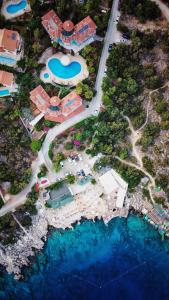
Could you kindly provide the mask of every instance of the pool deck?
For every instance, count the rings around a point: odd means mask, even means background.
[[[46,63],[46,67],[43,69],[42,70],[40,74],[40,78],[43,82],[48,83],[54,84],[55,83],[62,85],[66,85],[75,86],[80,82],[87,78],[89,75],[88,69],[87,68],[86,61],[79,55],[77,55],[73,56],[68,54],[70,61],[70,63],[75,61],[80,63],[81,65],[81,72],[72,78],[68,79],[64,79],[56,76],[54,75],[53,74],[48,67],[48,61],[52,58],[57,58],[60,60],[63,55],[64,54],[60,52],[53,55],[49,58],[47,59]],[[44,78],[44,74],[47,73],[50,75],[48,78]]]
[[[0,87],[0,94],[1,92],[2,91],[8,90],[9,92],[9,94],[3,95],[2,96],[0,95],[0,99],[1,97],[5,97],[9,96],[7,97],[11,96],[12,93],[16,93],[18,89],[18,85],[16,83],[11,87],[6,87],[4,86]]]
[[[16,68],[15,67],[17,66],[17,62],[21,59],[22,59],[24,54],[23,45],[23,40],[22,43],[22,50],[17,54],[8,53],[4,52],[0,52],[0,56],[4,56],[2,57],[12,59],[15,61],[13,63],[3,62],[5,63],[0,62],[0,65],[6,65],[12,67]]]
[[[16,18],[24,14],[25,13],[29,13],[31,10],[30,4],[26,0],[27,4],[25,8],[18,11],[19,12],[13,13],[11,14],[7,12],[7,6],[14,4],[14,5],[19,3],[22,1],[20,0],[3,0],[3,4],[1,10],[1,16],[2,14],[5,18],[7,20],[11,19]]]

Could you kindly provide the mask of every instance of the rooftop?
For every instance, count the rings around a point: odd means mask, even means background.
[[[124,200],[127,192],[128,184],[123,180],[119,174],[112,169],[111,169],[100,177],[99,179],[104,189],[105,193],[106,194],[111,196],[112,193],[112,195],[114,194],[117,199],[116,200],[116,205],[118,208],[122,208],[123,206]]]
[[[35,88],[35,89],[30,92],[30,98],[33,103],[36,104],[37,108],[42,112],[46,111],[49,106],[50,102],[50,98],[48,94],[46,92],[41,85],[40,85]]]
[[[73,30],[74,29],[74,25],[72,21],[70,20],[68,20],[64,22],[63,24],[63,28],[65,31],[69,31],[68,32]]]
[[[18,32],[6,29],[0,29],[0,48],[3,48],[9,51],[16,51],[18,49],[20,40],[20,36]]]
[[[53,208],[57,208],[73,200],[73,196],[70,190],[67,186],[68,185],[64,184],[59,187],[60,188],[53,189],[49,192],[50,196],[50,200],[48,200],[48,202],[52,207]]]
[[[66,96],[62,99],[56,96],[50,98],[48,94],[45,91],[42,86],[41,87],[40,85],[30,92],[30,98],[33,103],[37,106],[38,110],[44,113],[45,113],[45,119],[51,120],[51,121],[63,123],[66,119],[70,118],[84,110],[81,97],[74,91],[73,91]]]
[[[47,31],[52,39],[57,41],[57,39],[59,39],[67,44],[71,43],[73,41],[80,43],[83,43],[86,39],[94,34],[97,26],[90,16],[88,16],[74,26],[73,22],[70,20],[68,20],[63,23],[57,15],[53,10],[52,10],[45,14],[42,18],[42,23],[44,27]]]
[[[14,77],[13,73],[8,72],[0,70],[0,84],[2,84],[4,86],[10,86],[12,85],[14,81]]]

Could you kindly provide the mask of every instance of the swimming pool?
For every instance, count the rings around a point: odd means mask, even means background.
[[[54,75],[57,77],[64,79],[69,79],[74,77],[80,73],[81,71],[81,64],[79,62],[75,61],[71,62],[68,66],[67,64],[66,66],[61,63],[59,59],[55,57],[56,58],[51,58],[48,62],[48,67],[49,69],[52,73]]]
[[[14,59],[9,57],[5,57],[0,55],[0,64],[3,63],[1,64],[6,64],[11,65],[15,64],[15,60]]]
[[[0,90],[0,97],[9,96],[10,94],[9,90],[7,89],[2,89],[4,90]]]
[[[22,0],[18,3],[14,4],[9,4],[6,8],[7,12],[10,14],[14,14],[20,11],[20,10],[24,10],[25,9],[27,5],[27,1],[23,0]]]

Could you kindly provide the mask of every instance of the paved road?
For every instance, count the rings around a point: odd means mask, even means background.
[[[22,190],[23,191],[15,196],[12,196],[10,201],[0,209],[0,216],[1,216],[14,209],[25,202],[26,196],[29,192],[32,185],[36,182],[37,178],[37,174],[39,171],[39,166],[43,163],[45,163],[50,173],[50,178],[53,179],[57,176],[52,172],[52,165],[51,161],[48,156],[49,147],[54,138],[66,130],[70,127],[92,115],[99,111],[101,106],[102,100],[102,90],[101,86],[104,75],[105,65],[106,67],[106,61],[108,57],[108,52],[109,44],[116,42],[118,40],[119,34],[117,31],[117,24],[112,20],[116,20],[119,13],[118,10],[119,0],[114,0],[109,21],[106,35],[104,40],[104,44],[100,61],[99,66],[97,77],[95,85],[95,89],[97,93],[90,104],[89,108],[80,114],[53,128],[49,131],[46,137],[42,147],[35,162],[32,163],[33,176],[31,181],[26,188]]]
[[[159,0],[151,0],[154,2],[158,5],[162,13],[169,23],[169,8],[166,4]]]
[[[46,137],[41,150],[43,154],[46,166],[47,166],[50,172],[52,165],[51,161],[48,156],[48,152],[49,146],[56,136],[68,129],[68,128],[81,121],[90,116],[95,114],[96,111],[99,111],[102,103],[102,87],[101,87],[104,75],[104,72],[106,64],[107,59],[109,54],[108,49],[109,49],[109,45],[117,40],[117,35],[118,35],[116,23],[112,20],[116,20],[119,13],[118,10],[119,0],[114,0],[114,4],[113,4],[109,21],[106,35],[104,40],[104,44],[100,61],[99,66],[97,77],[95,85],[95,89],[97,92],[96,96],[93,99],[88,109],[73,118],[70,119],[60,125],[55,127],[49,131]]]

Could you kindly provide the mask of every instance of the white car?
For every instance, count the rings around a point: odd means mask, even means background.
[[[98,115],[98,110],[96,110],[98,109],[94,110],[94,115]]]

